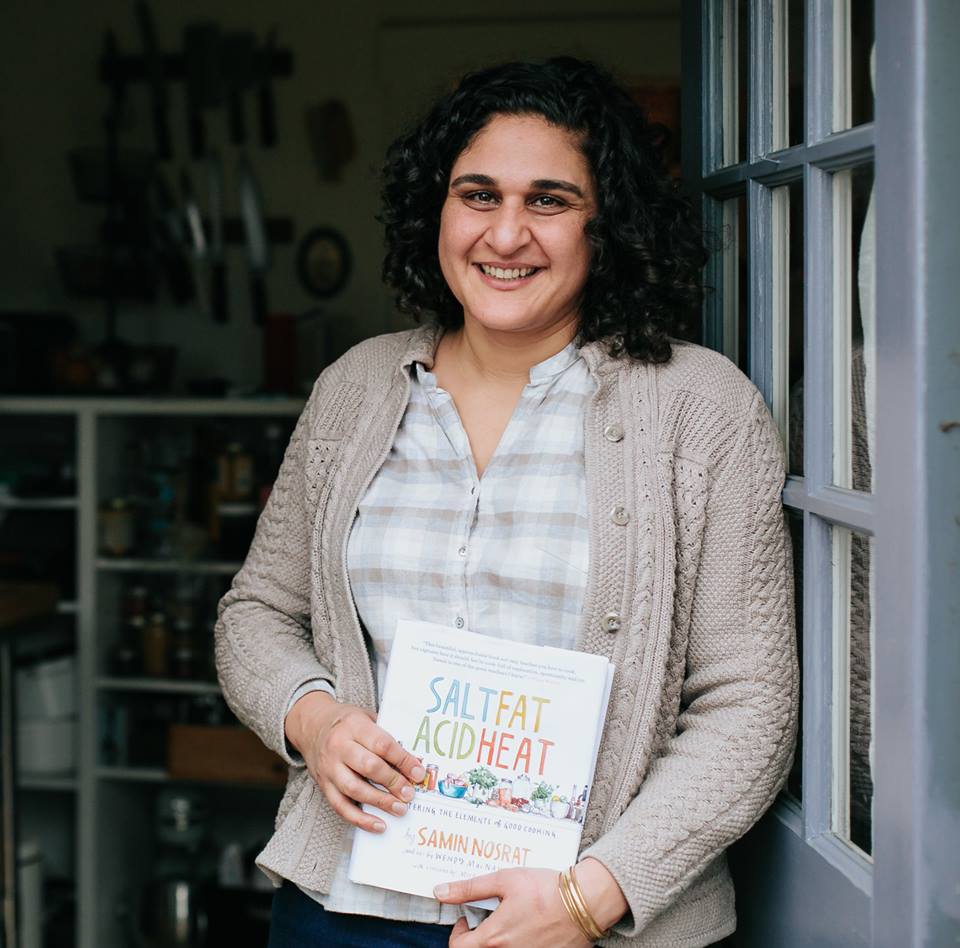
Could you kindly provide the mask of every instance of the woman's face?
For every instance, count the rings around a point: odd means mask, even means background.
[[[595,190],[589,166],[571,132],[551,125],[539,116],[495,115],[454,162],[440,223],[439,262],[448,286],[464,308],[464,318],[490,331],[516,333],[538,338],[577,322],[579,301],[590,267],[590,247],[584,229],[595,208]]]

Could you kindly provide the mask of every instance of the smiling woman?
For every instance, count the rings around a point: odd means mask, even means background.
[[[622,88],[591,64],[563,57],[544,64],[516,63],[467,75],[452,94],[440,100],[419,125],[392,143],[384,170],[382,219],[386,229],[385,281],[396,290],[398,307],[416,317],[428,317],[451,329],[463,322],[463,303],[437,263],[438,230],[451,193],[471,194],[478,205],[500,206],[497,171],[464,161],[480,148],[486,153],[497,144],[515,176],[522,160],[531,176],[509,182],[525,191],[530,211],[566,217],[569,208],[580,221],[590,249],[589,269],[580,290],[578,336],[584,342],[604,340],[611,349],[645,361],[666,361],[670,354],[669,336],[677,336],[687,318],[695,316],[702,296],[701,272],[706,259],[702,235],[691,206],[669,176],[663,162],[664,129],[651,124]],[[538,138],[539,152],[526,153]]]
[[[595,206],[593,179],[587,162],[573,134],[534,115],[498,115],[491,120],[457,159],[451,171],[451,184],[440,215],[439,264],[449,289],[463,308],[463,321],[475,321],[490,331],[522,334],[559,332],[572,339],[577,330],[582,290],[590,268],[591,249],[585,230]]]
[[[221,604],[217,629],[219,674],[231,708],[291,765],[276,832],[257,861],[277,885],[269,948],[307,945],[538,948],[703,948],[735,930],[734,897],[724,852],[768,807],[788,773],[796,725],[797,689],[788,544],[780,499],[784,467],[777,431],[757,389],[723,356],[669,337],[700,298],[703,243],[691,211],[663,168],[657,131],[609,76],[588,63],[561,58],[541,64],[511,63],[469,76],[391,147],[384,171],[385,277],[403,308],[427,325],[365,341],[323,372],[297,427],[246,562]],[[583,787],[583,849],[563,873],[511,860],[485,875],[453,880],[425,898],[352,882],[348,872],[354,832],[380,833],[391,818],[415,828],[414,787],[448,769],[451,734],[425,734],[405,749],[374,718],[398,620],[437,622],[454,643],[462,628],[512,642],[543,644],[606,656],[617,666],[592,787]],[[541,799],[569,807],[550,781],[545,744],[540,757]],[[512,767],[526,781],[530,754],[516,752]],[[466,705],[468,695],[448,690],[443,701]],[[468,903],[499,899],[489,915]],[[471,774],[452,774],[453,787],[466,787]]]

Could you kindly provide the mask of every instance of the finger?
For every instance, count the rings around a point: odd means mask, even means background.
[[[434,896],[441,902],[458,904],[470,901],[480,900],[492,897],[499,897],[503,895],[503,880],[499,871],[465,880],[438,885],[434,890]]]
[[[469,940],[470,930],[465,918],[461,917],[457,921],[453,927],[448,944],[450,948],[469,948]]]
[[[381,728],[375,727],[369,743],[364,742],[367,748],[402,774],[413,784],[421,782],[425,775],[425,769],[418,759],[404,749],[394,738]]]
[[[389,793],[375,787],[345,765],[339,765],[333,773],[332,778],[335,785],[346,797],[361,804],[365,803],[376,807],[395,816],[403,816],[407,810],[407,805]]]
[[[409,802],[414,798],[414,789],[405,777],[372,752],[361,745],[354,743],[347,751],[344,761],[354,772],[382,786],[397,800]]]
[[[336,788],[331,782],[327,781],[323,791],[331,806],[338,815],[348,823],[366,831],[374,833],[382,833],[386,827],[382,820],[364,811]]]

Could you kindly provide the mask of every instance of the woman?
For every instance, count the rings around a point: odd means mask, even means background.
[[[389,152],[385,175],[386,277],[404,310],[429,319],[425,328],[367,340],[323,372],[297,425],[247,559],[219,606],[218,662],[224,694],[236,714],[291,765],[272,840],[257,861],[277,884],[270,946],[306,945],[584,946],[597,938],[611,946],[704,946],[734,931],[733,891],[723,852],[772,802],[787,773],[795,735],[797,695],[789,556],[780,497],[783,475],[780,440],[757,390],[721,355],[667,338],[677,314],[697,304],[704,253],[687,205],[674,191],[660,163],[655,130],[608,76],[589,64],[561,58],[542,65],[508,64],[469,76]],[[399,617],[607,655],[617,670],[574,877],[583,892],[583,911],[566,910],[555,871],[515,868],[445,887],[434,901],[352,884],[345,876],[352,832],[379,832],[383,823],[357,803],[401,815],[423,773],[418,763],[375,723],[376,693]],[[494,895],[502,902],[486,919],[461,903]]]

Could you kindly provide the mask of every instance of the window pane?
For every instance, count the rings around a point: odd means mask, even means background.
[[[749,54],[749,0],[724,0],[722,8],[721,39],[721,85],[722,103],[721,138],[719,161],[721,166],[731,166],[747,156],[747,125]]]
[[[834,639],[837,657],[834,685],[835,730],[834,805],[834,831],[868,855],[872,853],[872,707],[873,675],[872,670],[873,608],[872,537],[840,527],[833,527]]]
[[[737,7],[737,59],[738,65],[737,138],[738,146],[737,161],[744,161],[748,159],[749,76],[749,65],[750,61],[749,50],[749,0],[738,0]]]
[[[867,164],[834,174],[834,257],[836,271],[834,277],[834,481],[838,486],[868,492],[872,489],[872,450],[875,443],[875,352],[874,257],[875,235],[872,205],[873,165]]]
[[[874,117],[874,97],[871,62],[874,45],[874,0],[838,0],[835,5],[834,33],[835,39],[834,106],[834,130],[840,130],[872,121]]]
[[[776,150],[803,143],[805,139],[804,120],[804,0],[779,0],[773,6],[773,34],[774,51],[773,126],[772,133],[773,149]]]
[[[805,5],[804,0],[788,0],[788,52],[787,75],[788,103],[788,145],[802,144],[805,140],[804,117],[804,89],[805,61],[804,33]]]
[[[747,257],[749,240],[747,230],[746,195],[741,195],[723,202],[723,296],[722,301],[723,323],[723,353],[738,365],[744,373],[749,375],[750,334],[749,329],[749,298],[747,278]]]
[[[787,448],[788,473],[803,476],[803,453],[804,299],[804,194],[802,180],[797,180],[775,190],[773,197],[774,233],[783,235],[784,239],[775,247],[774,276],[775,335],[774,414]]]
[[[787,508],[793,558],[797,646],[799,666],[803,667],[803,516],[800,511]],[[787,792],[797,800],[802,801],[802,726],[798,733],[796,752],[787,783]],[[802,679],[801,674],[801,687],[799,721],[803,720],[802,702],[803,698]]]

